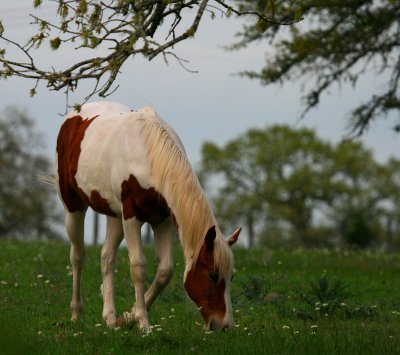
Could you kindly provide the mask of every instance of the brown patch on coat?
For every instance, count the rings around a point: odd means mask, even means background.
[[[89,126],[97,116],[84,120],[79,114],[67,119],[62,125],[57,140],[57,144],[56,148],[58,160],[58,166],[59,186],[61,197],[69,212],[74,212],[85,209],[89,204],[95,211],[112,216],[116,216],[109,206],[107,202],[98,191],[94,190],[91,192],[90,197],[85,194],[82,189],[78,187],[75,177],[78,169],[78,163],[81,150],[81,144],[86,131]]]
[[[153,188],[146,189],[141,186],[135,176],[130,175],[128,179],[122,182],[121,187],[121,200],[123,208],[123,216],[125,220],[135,217],[140,221],[147,222],[153,225],[156,225],[160,223],[171,215],[171,211],[164,197]]]
[[[116,217],[116,212],[112,211],[106,199],[103,198],[98,191],[94,190],[91,193],[90,198],[87,202],[90,207],[95,211],[101,214],[110,215],[108,216]],[[83,192],[82,190],[82,194],[85,195]]]
[[[209,250],[204,242],[200,251],[196,264],[187,274],[184,286],[189,297],[194,301],[207,324],[212,320],[219,320],[220,324],[224,317],[226,312],[226,308],[224,295],[225,291],[225,280],[223,279],[218,283],[218,276],[214,269],[213,249]]]

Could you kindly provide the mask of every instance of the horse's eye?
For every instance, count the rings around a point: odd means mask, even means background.
[[[216,283],[218,280],[218,273],[216,272],[213,272],[209,273],[209,276],[212,281]]]

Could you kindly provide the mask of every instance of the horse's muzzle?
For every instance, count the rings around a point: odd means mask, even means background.
[[[232,329],[233,325],[229,324],[225,322],[219,322],[215,319],[211,319],[208,324],[208,328],[210,331],[223,330],[223,331],[227,330]]]

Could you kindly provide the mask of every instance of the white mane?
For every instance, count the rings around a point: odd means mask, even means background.
[[[232,256],[229,246],[223,239],[210,206],[200,185],[199,181],[190,164],[184,151],[172,136],[167,128],[152,109],[145,109],[142,121],[142,132],[144,136],[156,189],[163,195],[176,219],[178,226],[180,239],[184,253],[187,272],[196,262],[207,232],[211,226],[215,226],[217,233],[214,250],[214,258],[215,268],[219,270],[221,277],[232,269]]]

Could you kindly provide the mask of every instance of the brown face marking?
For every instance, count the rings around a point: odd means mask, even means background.
[[[211,319],[216,319],[222,321],[226,312],[226,308],[224,295],[225,291],[225,280],[223,279],[218,283],[218,274],[215,273],[214,266],[213,250],[208,248],[204,242],[195,265],[187,274],[184,286],[189,296],[195,303],[199,309],[207,325]]]
[[[135,217],[141,221],[148,222],[151,224],[157,225],[172,214],[164,197],[153,188],[146,189],[141,186],[135,176],[130,175],[128,180],[123,181],[121,187],[121,200],[123,207],[123,215],[124,219]]]

